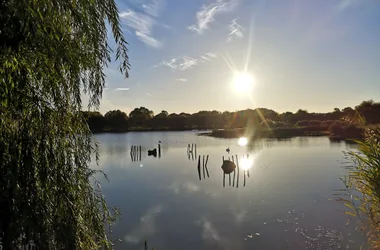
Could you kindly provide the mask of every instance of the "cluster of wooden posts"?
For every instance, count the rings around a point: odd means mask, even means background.
[[[237,189],[239,186],[239,181],[240,171],[239,160],[237,155],[236,154],[234,158],[233,154],[232,157],[228,157],[228,159],[225,159],[223,155],[222,160],[222,165],[226,160],[231,161],[231,158],[233,163],[236,164],[236,168],[230,173],[225,173],[223,170],[223,187],[225,187],[225,176],[228,175],[229,181],[229,186],[231,186],[231,173],[233,174],[232,181],[232,187],[235,187],[235,183]],[[246,184],[246,176],[250,177],[249,170],[250,169],[243,169],[243,186],[247,185]],[[248,160],[249,156],[247,153],[247,158]]]
[[[142,153],[142,146],[140,145],[132,145],[131,148],[130,153],[132,162],[141,161]],[[159,148],[155,148],[151,150],[148,150],[148,156],[152,156],[157,157],[157,152],[158,154],[158,156],[161,157],[161,145],[159,142],[158,147]]]
[[[194,160],[195,159],[196,161],[197,157],[197,145],[195,144],[188,144],[187,151],[188,158],[190,161],[190,159]]]
[[[142,147],[143,146],[139,146],[133,145],[131,147],[130,153],[132,162],[141,161]]]
[[[205,179],[206,177],[205,173],[207,173],[207,176],[209,179],[210,175],[209,177],[209,172],[207,166],[208,161],[209,157],[209,156],[208,154],[206,158],[204,154],[202,157],[203,159],[202,163],[203,169],[203,179]],[[201,168],[201,156],[199,156],[198,161],[198,170],[199,180],[201,180],[202,179]]]

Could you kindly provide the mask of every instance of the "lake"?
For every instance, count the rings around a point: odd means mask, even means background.
[[[99,143],[100,159],[98,169],[102,169],[108,176],[109,182],[102,181],[103,192],[109,205],[118,207],[123,214],[114,227],[112,238],[121,240],[115,244],[115,249],[142,249],[146,239],[151,250],[153,246],[158,250],[183,249],[353,249],[358,249],[367,240],[355,229],[356,225],[354,219],[346,226],[349,216],[343,212],[347,210],[344,205],[336,200],[337,189],[343,189],[343,184],[339,178],[345,175],[343,151],[355,150],[355,145],[331,142],[327,137],[302,137],[283,140],[264,139],[249,143],[245,146],[238,146],[238,139],[220,139],[202,136],[198,136],[196,132],[132,132],[123,134],[97,134],[96,138]],[[229,159],[232,155],[239,158],[239,181],[236,173],[223,177],[222,158]],[[201,156],[201,167],[198,173],[198,159],[193,155],[187,153],[188,144],[197,144],[197,157]],[[148,156],[147,151],[156,147],[161,140],[161,157]],[[133,145],[142,147],[141,160],[139,154],[132,158],[130,152]],[[203,174],[203,155],[208,156],[207,167]],[[229,146],[230,153],[225,152]]]

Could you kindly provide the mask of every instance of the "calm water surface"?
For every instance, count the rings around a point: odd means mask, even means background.
[[[100,148],[100,163],[97,168],[103,169],[111,181],[103,183],[103,191],[110,206],[118,206],[122,213],[122,217],[114,227],[113,237],[122,241],[116,244],[116,249],[142,249],[144,240],[148,240],[149,246],[159,250],[184,249],[359,249],[365,240],[355,229],[355,222],[346,225],[348,216],[344,214],[345,207],[335,200],[336,189],[344,188],[339,178],[344,176],[346,171],[343,167],[343,152],[355,147],[344,143],[331,143],[328,138],[322,137],[295,138],[281,141],[265,139],[250,143],[246,146],[239,146],[236,139],[221,139],[199,136],[194,132],[151,132],[147,133],[103,134],[96,135]],[[225,188],[223,184],[222,157],[227,158],[238,155],[240,165],[239,180],[231,174],[231,187],[229,183],[229,175],[225,176]],[[197,166],[198,160],[187,154],[187,144],[197,143],[197,156],[209,155],[207,166],[209,179],[201,166],[200,179]],[[141,160],[132,160],[130,152],[132,145],[142,146]],[[162,142],[161,157],[147,156],[147,150],[157,147],[158,140]],[[244,167],[249,167],[249,178],[247,171],[244,184]],[[231,151],[229,155],[225,150],[228,146]],[[249,160],[244,159],[249,153]]]

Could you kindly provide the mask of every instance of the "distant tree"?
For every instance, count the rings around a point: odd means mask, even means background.
[[[106,125],[106,121],[105,118],[100,112],[96,111],[84,111],[83,114],[88,124],[91,131],[96,132],[100,132],[104,130]]]
[[[309,119],[309,113],[305,110],[300,109],[294,114],[295,118],[296,121],[307,120]]]
[[[154,117],[156,118],[165,118],[169,116],[167,115],[169,115],[167,111],[164,110],[162,111],[158,114]]]
[[[128,77],[128,67],[127,44],[123,37],[119,21],[119,14],[114,0],[69,1],[53,0],[35,0],[31,1],[4,0],[0,2],[0,226],[1,249],[22,249],[30,241],[34,241],[37,249],[59,249],[92,250],[113,248],[109,235],[109,227],[114,217],[94,180],[95,171],[89,168],[92,154],[98,155],[93,139],[83,116],[81,96],[83,92],[89,96],[89,107],[98,108],[105,81],[103,70],[111,61],[110,39],[114,38],[116,57],[120,62],[120,71]]]
[[[154,112],[144,107],[139,107],[141,108],[136,108],[132,111],[130,112],[129,116],[131,125],[138,126],[142,126],[149,120],[154,117]]]
[[[105,115],[105,120],[108,128],[110,128],[113,130],[122,131],[126,131],[128,127],[128,116],[123,112],[119,110],[114,110],[112,111],[108,111]]]
[[[370,124],[380,123],[380,102],[377,102],[377,103],[372,100],[367,100],[369,101],[364,101],[359,105],[355,107],[355,109],[361,117],[362,118],[364,119],[365,123]]]
[[[286,113],[282,113],[280,116],[281,120],[286,123],[294,123],[294,114],[291,112],[284,112]]]

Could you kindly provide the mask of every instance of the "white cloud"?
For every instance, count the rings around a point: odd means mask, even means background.
[[[188,29],[189,29],[196,32],[200,34],[203,33],[204,30],[208,29],[208,25],[215,20],[215,17],[218,13],[230,11],[235,7],[237,0],[216,0],[215,2],[208,4],[202,5],[201,9],[196,13],[196,24],[189,26]]]
[[[201,56],[202,59],[206,61],[211,61],[213,59],[217,58],[217,55],[215,53],[209,52]]]
[[[167,66],[168,67],[174,70],[183,71],[191,68],[197,65],[199,61],[199,59],[196,59],[191,57],[185,56],[181,56],[183,57],[171,58],[172,59],[162,61],[159,65]]]
[[[360,1],[358,0],[341,0],[339,4],[338,5],[338,10],[342,11],[346,9],[346,8],[350,8],[352,6],[359,4]]]
[[[145,93],[145,95],[150,96],[150,97],[153,96],[153,95],[149,93]]]
[[[161,42],[160,42],[156,39],[151,36],[147,35],[147,34],[136,31],[136,36],[143,42],[148,45],[152,47],[158,48],[162,46]]]
[[[227,41],[231,41],[236,38],[242,38],[244,36],[243,33],[244,28],[240,25],[237,23],[237,19],[234,19],[230,25],[228,27],[230,31],[229,35],[228,36]]]
[[[185,78],[180,78],[176,79],[177,81],[186,82],[188,80]]]
[[[154,0],[150,3],[144,4],[142,4],[142,8],[146,11],[145,12],[155,17],[157,17],[158,16],[161,9],[162,9],[163,1],[161,0]]]
[[[118,91],[127,91],[131,88],[116,88],[113,90]]]
[[[162,43],[154,37],[153,38],[152,31],[154,26],[159,24],[153,17],[158,17],[159,13],[162,8],[162,0],[154,0],[147,4],[142,5],[144,12],[137,12],[130,9],[123,11],[119,14],[121,21],[121,23],[125,25],[129,28],[133,30],[136,37],[147,45],[151,47],[158,48],[162,46]]]
[[[204,63],[208,62],[217,57],[218,56],[214,53],[210,52],[203,54],[197,58],[187,56],[183,56],[169,59],[163,61],[157,65],[153,67],[165,66],[177,71],[183,71],[187,70],[196,66],[200,63]]]

